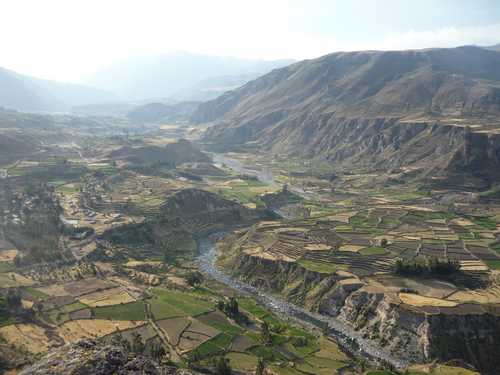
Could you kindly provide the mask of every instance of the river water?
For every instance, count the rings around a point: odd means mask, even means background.
[[[268,294],[238,279],[234,278],[216,266],[217,253],[215,242],[226,234],[225,232],[218,232],[198,240],[198,255],[196,261],[201,272],[226,285],[244,294],[250,295],[257,301],[281,317],[291,319],[307,326],[314,326],[321,329],[327,324],[329,328],[329,335],[345,349],[352,354],[364,357],[373,362],[385,361],[400,369],[407,367],[408,361],[394,356],[376,343],[365,339],[350,326],[335,318],[314,313],[274,296]],[[239,161],[220,154],[213,154],[214,160],[218,164],[222,163],[240,173],[257,176],[262,182],[276,184],[273,176],[270,170],[249,169],[243,166]]]
[[[198,266],[201,272],[211,277],[217,281],[230,287],[244,294],[252,296],[258,302],[282,318],[294,320],[309,327],[313,326],[322,329],[327,323],[329,328],[329,335],[345,349],[352,354],[364,357],[373,362],[379,362],[382,360],[391,364],[398,368],[405,368],[409,363],[403,359],[395,357],[375,343],[361,337],[361,335],[349,326],[335,318],[314,313],[306,310],[298,306],[266,293],[238,279],[234,278],[216,266],[217,253],[215,242],[226,234],[223,232],[219,232],[198,240],[198,247],[199,255],[196,260]]]
[[[212,154],[214,163],[218,165],[224,165],[237,172],[243,174],[257,177],[260,181],[267,184],[272,186],[276,186],[277,184],[274,178],[274,176],[270,168],[250,168],[246,167],[238,160],[228,157],[223,154],[216,154]]]

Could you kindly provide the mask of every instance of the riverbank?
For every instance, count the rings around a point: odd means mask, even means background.
[[[215,242],[224,236],[226,232],[218,232],[198,240],[198,255],[196,262],[201,272],[221,283],[243,294],[250,296],[262,305],[281,317],[292,320],[302,325],[315,329],[323,329],[327,323],[329,336],[335,340],[345,351],[355,357],[362,357],[373,363],[379,364],[383,362],[388,363],[399,369],[405,369],[409,363],[405,359],[394,357],[379,346],[363,338],[359,334],[346,324],[336,319],[311,312],[279,298],[265,293],[250,285],[232,277],[216,266],[217,254]]]

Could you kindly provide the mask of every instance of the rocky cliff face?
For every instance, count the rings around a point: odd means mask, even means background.
[[[496,353],[497,348],[500,342],[500,317],[496,311],[486,312],[477,305],[461,305],[451,308],[418,308],[396,302],[390,295],[372,292],[368,289],[361,289],[347,296],[341,309],[337,310],[338,301],[333,304],[331,310],[328,304],[322,305],[322,313],[329,313],[350,324],[366,336],[375,340],[395,353],[403,354],[416,362],[425,362],[435,359],[443,361],[460,359],[476,367],[484,374],[495,374],[500,364],[500,359]]]
[[[167,223],[186,230],[191,230],[200,236],[206,228],[218,226],[231,225],[238,223],[248,222],[271,217],[272,213],[264,209],[250,209],[238,203],[223,198],[213,193],[198,189],[184,189],[170,197],[161,208],[158,223],[160,225]]]
[[[459,359],[476,367],[484,374],[495,374],[500,363],[500,358],[496,353],[500,340],[500,311],[494,307],[486,308],[471,304],[445,308],[417,307],[404,304],[394,293],[386,293],[368,286],[361,280],[341,271],[328,275],[308,270],[294,262],[266,259],[242,253],[225,259],[227,269],[233,270],[234,274],[257,287],[283,295],[288,300],[325,315],[335,317],[356,329],[365,337],[375,341],[396,355],[404,357],[416,363],[428,362],[435,359],[443,361]]]

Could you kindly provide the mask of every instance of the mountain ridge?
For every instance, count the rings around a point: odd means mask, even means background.
[[[87,86],[60,82],[41,79],[25,75],[0,67],[0,106],[12,109],[24,111],[68,111],[72,106],[79,105],[83,105],[115,100],[116,96],[114,94]]]
[[[290,153],[325,159],[347,167],[386,168],[417,167],[423,171],[437,173],[444,168],[459,170],[458,165],[465,165],[466,128],[479,135],[467,147],[474,148],[478,160],[489,160],[488,166],[500,164],[497,136],[499,125],[495,119],[500,112],[500,53],[482,48],[468,46],[459,48],[398,51],[338,52],[312,60],[306,60],[274,71],[218,98],[200,105],[192,118],[194,122],[214,124],[205,132],[204,141],[215,144],[236,145],[250,144],[275,153]],[[489,180],[498,178],[487,171]],[[479,165],[478,174],[486,169]]]
[[[253,79],[275,68],[289,64],[293,60],[277,60],[273,61],[257,60],[250,60],[188,53],[184,52],[173,52],[165,55],[130,59],[114,64],[107,68],[97,72],[87,78],[86,82],[91,85],[112,91],[125,98],[136,100],[141,99],[146,99],[150,101],[156,101],[171,97],[180,96],[182,100],[198,100],[206,98],[199,86],[203,81],[227,76],[231,77],[230,82],[234,81],[235,76],[250,74]],[[248,81],[239,79],[238,84]]]

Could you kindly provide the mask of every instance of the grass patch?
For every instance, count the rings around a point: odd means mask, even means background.
[[[349,224],[353,226],[353,227],[364,226],[368,218],[366,215],[360,214],[359,213],[349,218]]]
[[[250,352],[254,354],[258,357],[262,358],[266,361],[272,362],[275,361],[282,361],[287,359],[281,354],[277,352],[275,348],[266,346],[259,345],[261,346],[257,346],[250,349]]]
[[[259,319],[262,319],[270,313],[265,309],[259,305],[258,305],[256,301],[250,298],[241,298],[239,299],[238,300],[238,305],[245,310],[254,316]]]
[[[285,366],[270,366],[270,369],[275,373],[279,375],[304,375],[305,373],[291,367]]]
[[[315,340],[307,340],[304,342],[299,344],[292,339],[291,341],[284,346],[287,351],[290,352],[299,358],[303,358],[320,349],[319,343]]]
[[[387,252],[384,248],[380,247],[372,246],[374,247],[369,247],[359,250],[359,253],[363,255],[382,255],[387,253]]]
[[[195,316],[213,310],[213,303],[205,301],[187,293],[180,293],[158,288],[152,290],[154,297],[150,300],[151,306],[151,310],[156,320],[157,319],[162,319],[177,316]]]
[[[199,360],[225,351],[228,348],[232,341],[233,337],[224,333],[222,333],[205,342],[189,353],[188,356],[193,359]]]
[[[500,270],[500,260],[489,260],[485,261],[489,268],[493,270]]]
[[[289,336],[301,337],[305,337],[310,340],[312,340],[316,338],[316,336],[315,335],[300,328],[292,326],[288,326],[290,327],[287,327],[286,334]]]
[[[69,313],[87,308],[87,305],[84,304],[80,302],[75,302],[70,304],[62,306],[62,308],[61,309],[66,312]]]
[[[78,192],[80,188],[80,184],[74,183],[69,183],[71,184],[66,184],[58,186],[56,189],[57,192],[59,192],[71,194],[76,193]]]
[[[500,254],[500,243],[497,243],[493,245],[490,247],[496,252]]]
[[[232,368],[246,372],[254,370],[257,364],[258,360],[255,356],[247,354],[230,352],[226,357],[230,360],[230,364]]]
[[[52,309],[54,310],[50,310],[48,314],[48,318],[54,323],[58,325],[62,324],[70,320],[69,314],[59,309]]]
[[[272,330],[279,331],[281,331],[284,327],[285,329],[285,325],[282,320],[281,320],[274,315],[273,314],[269,314],[263,318],[264,321],[268,323]]]
[[[301,259],[297,261],[298,264],[308,270],[315,272],[329,274],[333,273],[339,270],[347,270],[348,267],[345,265],[334,264],[330,263],[326,263],[309,260]]]
[[[494,220],[489,217],[485,217],[469,216],[468,219],[472,221],[475,224],[489,230],[496,230],[496,221]]]
[[[50,296],[34,288],[30,287],[27,287],[23,289],[25,290],[25,291],[38,300],[42,300],[42,301],[47,299],[51,297]]]
[[[225,349],[229,347],[234,337],[234,336],[225,333],[221,333],[212,339],[212,343],[217,346],[223,349]]]
[[[228,322],[223,322],[215,320],[210,320],[212,321],[205,321],[206,324],[222,332],[232,336],[243,333],[244,331],[243,329],[237,326],[233,325]]]
[[[391,199],[395,199],[401,201],[413,200],[421,198],[424,195],[417,193],[405,193],[401,194],[391,194],[390,197]]]
[[[6,261],[1,261],[0,264],[0,273],[6,272],[10,272],[14,270],[15,268],[14,264],[12,262]]]
[[[132,303],[115,305],[111,306],[99,307],[93,309],[93,315],[95,319],[122,320],[136,320],[134,321],[146,320],[144,301],[137,301]]]
[[[435,367],[431,373],[433,375],[480,375],[477,372],[470,370],[456,367],[443,365],[439,365]]]

